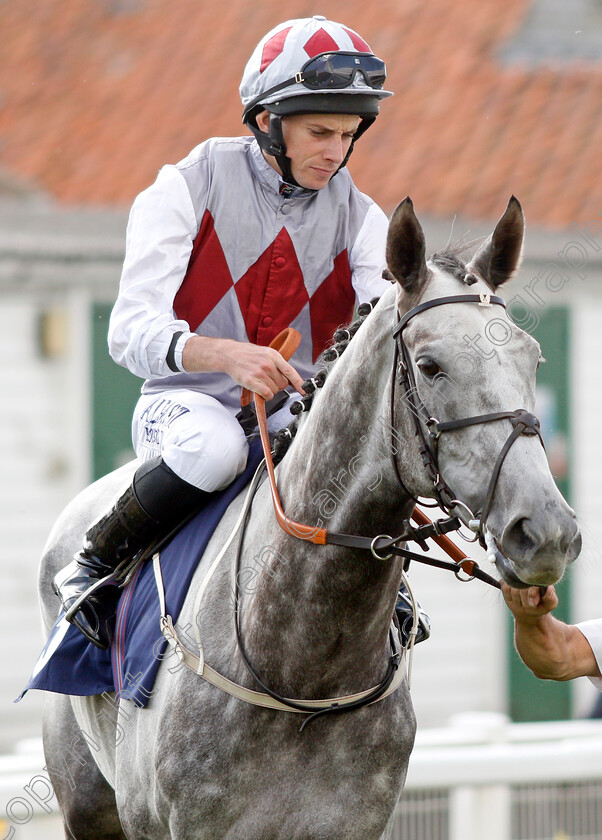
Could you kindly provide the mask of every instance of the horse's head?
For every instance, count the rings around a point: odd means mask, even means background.
[[[416,455],[404,464],[404,452],[399,454],[399,471],[414,495],[438,496],[452,512],[466,519],[480,520],[480,537],[505,580],[515,586],[552,584],[561,578],[567,565],[577,557],[582,543],[575,516],[554,484],[532,412],[535,400],[535,377],[541,357],[538,342],[509,319],[502,301],[495,294],[498,288],[515,274],[521,260],[524,220],[519,202],[513,197],[494,231],[466,266],[453,251],[437,254],[426,261],[424,236],[409,197],[396,208],[390,223],[387,246],[388,273],[399,285],[398,305],[401,322],[397,335],[400,363],[396,397],[398,415],[404,404],[423,447],[418,470]]]

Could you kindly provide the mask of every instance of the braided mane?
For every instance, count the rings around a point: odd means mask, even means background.
[[[280,462],[288,450],[297,432],[302,415],[310,409],[318,389],[322,388],[331,370],[345,350],[364,321],[379,301],[379,297],[375,297],[368,303],[360,304],[357,310],[357,318],[345,327],[338,327],[333,336],[333,344],[324,351],[319,360],[325,365],[319,369],[313,377],[303,382],[303,388],[307,395],[291,404],[290,410],[294,417],[290,424],[276,433],[273,440],[272,452],[274,465]]]

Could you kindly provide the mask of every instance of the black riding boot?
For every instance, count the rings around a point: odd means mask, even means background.
[[[61,600],[68,621],[76,625],[91,643],[102,649],[110,647],[116,606],[121,592],[119,585],[130,562],[155,539],[166,535],[196,509],[200,509],[205,499],[212,495],[197,488],[180,478],[158,457],[141,465],[135,473],[132,483],[111,509],[88,529],[81,550],[72,562],[55,576],[53,583],[54,590]]]

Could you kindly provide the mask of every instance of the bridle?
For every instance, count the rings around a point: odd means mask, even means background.
[[[483,293],[446,296],[418,304],[401,317],[393,331],[396,347],[395,366],[398,372],[397,381],[403,392],[402,396],[412,415],[416,434],[421,442],[420,453],[424,467],[433,486],[438,505],[451,517],[453,510],[460,511],[456,514],[475,532],[481,544],[485,548],[485,532],[502,466],[511,447],[520,436],[538,436],[545,449],[538,418],[524,409],[497,412],[444,422],[440,422],[431,415],[420,398],[410,352],[403,338],[404,329],[415,316],[431,308],[458,303],[475,303],[480,306],[488,307],[492,305],[506,306],[502,298]],[[438,441],[442,434],[475,425],[498,421],[509,419],[513,428],[502,448],[495,463],[481,510],[475,513],[462,501],[458,499],[443,478],[438,463]],[[395,387],[392,391],[392,412],[395,402]],[[397,475],[401,483],[397,463],[394,457]]]
[[[506,309],[503,298],[486,293],[439,297],[416,305],[400,318],[393,330],[395,354],[391,392],[391,420],[396,406],[396,381],[403,390],[403,397],[413,417],[416,434],[421,442],[420,453],[425,469],[432,484],[437,503],[449,518],[432,522],[416,507],[411,516],[419,524],[416,529],[407,519],[402,523],[404,531],[397,536],[381,535],[370,537],[338,533],[292,520],[284,513],[278,493],[271,451],[264,399],[244,389],[241,401],[244,406],[254,398],[259,431],[265,455],[265,461],[276,520],[281,528],[293,537],[321,545],[329,544],[368,550],[378,559],[385,560],[395,555],[444,568],[465,572],[469,578],[476,577],[499,589],[499,582],[481,570],[476,562],[467,557],[445,534],[460,529],[462,521],[475,531],[480,542],[485,547],[485,530],[502,466],[511,447],[518,437],[537,435],[544,447],[539,420],[524,409],[497,412],[444,422],[440,422],[430,414],[419,396],[410,352],[403,338],[403,330],[415,316],[431,308],[456,303],[475,303],[481,306],[499,305]],[[441,434],[474,425],[498,421],[509,418],[513,428],[502,448],[493,469],[482,509],[476,515],[463,501],[458,499],[442,476],[438,464],[438,441]],[[409,551],[403,547],[407,540],[416,542],[426,551],[426,540],[431,538],[456,562],[450,564]],[[270,346],[277,350],[288,360],[300,342],[299,334],[289,328],[278,335]],[[399,484],[410,498],[415,498],[405,485],[400,475],[397,460],[393,454],[394,468]],[[395,424],[391,422],[391,433],[393,438]],[[396,450],[392,439],[391,452]]]

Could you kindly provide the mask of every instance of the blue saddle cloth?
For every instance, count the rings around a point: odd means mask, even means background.
[[[86,696],[116,691],[118,696],[126,697],[142,707],[146,705],[151,695],[158,668],[167,644],[159,628],[160,607],[152,563],[145,562],[125,588],[118,604],[114,640],[110,650],[101,650],[89,643],[79,631],[65,620],[61,612],[39,657],[29,682],[17,700],[21,699],[30,688],[72,695]],[[250,442],[249,456],[246,469],[231,485],[215,494],[204,508],[185,526],[161,552],[161,565],[165,591],[167,611],[175,623],[182,607],[190,582],[209,540],[229,505],[249,482],[263,456],[259,438]]]

